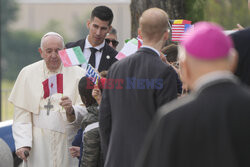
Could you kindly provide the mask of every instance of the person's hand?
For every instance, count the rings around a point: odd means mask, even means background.
[[[74,146],[70,147],[69,146],[69,151],[71,155],[73,158],[76,157],[80,157],[80,147]]]
[[[59,103],[66,111],[66,113],[71,115],[74,114],[74,110],[72,104],[72,102],[70,98],[66,96],[64,96],[61,98],[61,102]]]
[[[102,96],[101,94],[101,90],[97,87],[99,86],[95,86],[93,90],[92,91],[92,97],[95,98],[98,104],[99,105],[100,105]]]
[[[164,54],[161,52],[160,55],[161,60],[165,63],[168,64],[169,64],[169,63],[166,58]]]
[[[243,30],[245,28],[239,24],[235,25],[238,26],[232,30]]]
[[[75,114],[74,109],[72,105],[72,102],[69,97],[65,96],[61,98],[61,102],[59,103],[63,108],[64,106],[64,108],[66,112],[67,119],[69,122],[73,122],[75,119]]]
[[[16,155],[21,159],[27,161],[27,156],[28,158],[27,152],[29,155],[30,147],[22,147],[16,150]],[[24,153],[25,152],[27,153]]]

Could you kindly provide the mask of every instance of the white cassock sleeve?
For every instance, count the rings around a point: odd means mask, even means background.
[[[32,147],[32,113],[24,110],[20,108],[15,106],[14,109],[14,115],[13,124],[12,128],[13,136],[15,143],[16,150],[22,147]]]
[[[81,125],[82,120],[84,116],[88,113],[86,108],[85,106],[77,105],[73,105],[74,110],[75,114],[75,120],[72,122],[68,124],[70,124],[74,126],[76,126],[80,127]]]

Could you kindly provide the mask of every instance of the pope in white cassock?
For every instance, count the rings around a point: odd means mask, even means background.
[[[81,77],[85,75],[86,71],[77,66],[65,68],[62,64],[58,52],[59,50],[64,49],[64,42],[62,36],[54,32],[49,32],[42,37],[39,51],[43,60],[34,63],[23,68],[19,74],[8,101],[14,104],[13,135],[15,142],[17,156],[24,160],[27,160],[27,165],[30,167],[72,167],[78,165],[78,160],[71,158],[68,149],[71,145],[74,136],[79,128],[76,126],[69,123],[66,118],[67,104],[63,104],[64,108],[60,105],[62,99],[67,98],[71,99],[72,103],[68,105],[69,106],[81,103],[80,97],[78,91],[78,83]],[[42,82],[49,77],[62,72],[63,76],[63,95],[56,93],[44,99],[43,96],[44,92]],[[29,151],[29,157],[26,159],[23,151]]]

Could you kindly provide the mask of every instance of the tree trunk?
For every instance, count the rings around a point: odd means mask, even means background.
[[[145,10],[152,7],[157,7],[162,9],[168,13],[170,19],[174,19],[183,18],[184,16],[184,0],[131,0],[130,8],[131,12],[131,37],[136,37],[137,35],[137,31],[139,22],[139,18],[144,10]]]

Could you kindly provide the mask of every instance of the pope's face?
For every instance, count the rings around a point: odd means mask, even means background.
[[[42,46],[42,48],[39,48],[39,53],[40,51],[41,56],[44,60],[48,69],[51,71],[55,71],[59,68],[61,64],[61,60],[59,55],[58,52],[58,51],[63,49],[63,45],[62,40],[60,37],[53,35],[45,37]]]
[[[88,21],[87,24],[87,26],[89,30],[89,35],[88,39],[92,46],[95,46],[93,47],[100,45],[104,40],[108,32],[110,31],[111,27],[109,24],[109,21],[103,21],[96,17],[92,18],[94,19]]]

